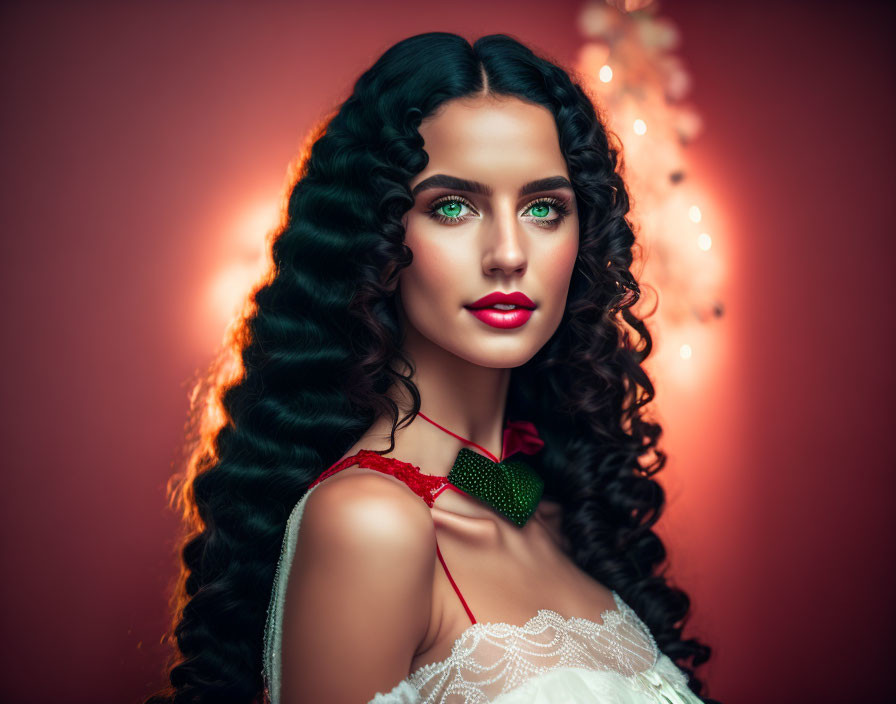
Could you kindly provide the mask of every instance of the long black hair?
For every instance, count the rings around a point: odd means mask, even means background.
[[[271,241],[272,266],[265,280],[254,289],[234,331],[229,351],[236,363],[228,376],[220,359],[193,390],[198,432],[183,474],[173,478],[169,493],[182,509],[187,529],[180,550],[182,569],[174,594],[170,639],[175,646],[168,670],[171,686],[146,700],[147,704],[178,702],[250,703],[261,698],[263,628],[287,516],[315,478],[344,454],[383,413],[392,418],[391,452],[397,429],[412,421],[421,404],[404,352],[394,284],[413,256],[404,241],[402,217],[415,203],[408,184],[428,163],[418,125],[446,101],[484,92],[515,97],[546,108],[553,114],[579,209],[580,243],[563,319],[554,335],[530,361],[512,370],[507,415],[534,422],[546,446],[532,461],[544,479],[546,494],[563,504],[563,529],[576,564],[600,583],[617,591],[649,627],[659,647],[686,673],[695,694],[703,688],[692,669],[709,658],[710,647],[681,635],[691,602],[662,575],[665,547],[652,528],[664,508],[665,493],[653,476],[667,460],[657,445],[662,428],[645,416],[655,391],[641,364],[651,351],[651,335],[631,308],[641,293],[631,272],[635,243],[618,144],[585,92],[566,71],[505,34],[486,35],[472,44],[456,34],[435,32],[412,36],[392,46],[357,80],[352,94],[316,133],[290,190],[284,220]],[[414,408],[403,416],[385,391],[398,382],[410,392]]]

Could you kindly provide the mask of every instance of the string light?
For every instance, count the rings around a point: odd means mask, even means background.
[[[660,285],[662,302],[655,323],[665,344],[658,345],[657,364],[666,365],[677,384],[693,385],[716,356],[715,346],[706,324],[722,315],[723,305],[718,291],[725,269],[717,259],[721,255],[714,241],[724,223],[710,193],[702,185],[688,149],[702,130],[702,121],[693,107],[684,101],[691,82],[677,51],[677,36],[672,21],[658,13],[651,0],[585,0],[580,22],[586,39],[577,68],[605,109],[609,126],[625,147],[628,185],[636,203],[635,216],[643,226],[639,238],[655,256],[645,258],[642,274],[644,281]],[[702,206],[712,209],[712,222],[703,220]],[[645,10],[633,11],[641,3]]]

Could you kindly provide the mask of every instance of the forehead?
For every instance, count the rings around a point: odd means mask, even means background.
[[[426,168],[414,180],[414,184],[434,173],[445,173],[495,184],[524,182],[547,175],[569,175],[560,147],[554,117],[546,108],[516,98],[503,96],[497,98],[489,96],[470,99],[455,99],[443,104],[437,112],[422,122],[419,128],[429,160]]]

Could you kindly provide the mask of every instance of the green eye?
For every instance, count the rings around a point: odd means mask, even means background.
[[[427,215],[444,224],[457,225],[465,222],[468,218],[468,210],[471,214],[474,208],[465,200],[460,197],[446,197],[431,204],[427,210]]]
[[[533,206],[530,210],[532,215],[538,218],[544,218],[549,214],[550,210],[550,205],[542,203]]]
[[[442,214],[450,218],[455,218],[459,216],[463,205],[458,201],[447,201],[439,206],[437,209]]]

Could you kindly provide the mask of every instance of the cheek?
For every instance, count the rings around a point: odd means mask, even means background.
[[[575,264],[578,251],[578,237],[569,239],[562,244],[551,248],[544,252],[539,258],[539,265],[544,273],[546,288],[555,295],[565,297]]]
[[[459,247],[452,247],[447,243],[440,245],[424,238],[406,237],[406,243],[413,253],[412,263],[401,273],[402,290],[409,296],[424,296],[430,301],[434,301],[437,297],[459,293],[458,288],[459,271],[462,270],[462,263],[457,260]]]

